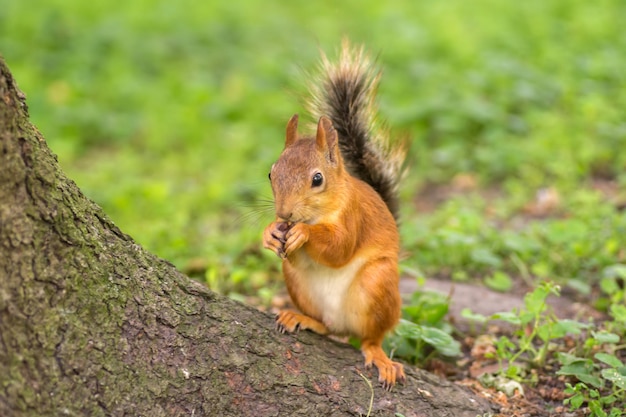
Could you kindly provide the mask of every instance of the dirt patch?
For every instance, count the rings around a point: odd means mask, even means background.
[[[424,286],[420,287],[413,278],[403,277],[400,283],[401,294],[411,294],[418,290],[434,291],[450,296],[449,317],[451,322],[458,326],[466,327],[467,322],[461,315],[462,309],[469,308],[472,312],[488,316],[498,312],[507,312],[524,307],[524,297],[526,293],[521,287],[517,287],[513,293],[503,293],[490,290],[483,285],[467,283],[463,283],[437,279],[427,279]],[[559,297],[551,296],[546,301],[559,319],[579,319],[592,317],[596,319],[603,319],[603,315],[586,304],[563,296]]]

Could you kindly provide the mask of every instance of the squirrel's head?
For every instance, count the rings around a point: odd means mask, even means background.
[[[300,222],[314,224],[320,219],[333,213],[340,204],[340,200],[344,191],[345,172],[338,144],[338,135],[329,118],[321,117],[318,123],[315,137],[299,137],[297,132],[298,120],[298,115],[294,115],[289,121],[286,130],[286,136],[285,147],[278,160],[273,165],[269,175],[274,196],[276,216],[286,222]]]

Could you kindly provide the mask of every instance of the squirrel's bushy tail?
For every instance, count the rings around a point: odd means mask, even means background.
[[[368,183],[382,198],[395,218],[398,219],[398,189],[407,148],[400,142],[392,143],[387,131],[377,120],[376,94],[380,73],[362,47],[354,48],[345,40],[338,61],[333,63],[322,53],[321,73],[310,85],[311,97],[308,103],[308,109],[315,118],[326,116],[330,118],[339,136],[339,145],[346,167],[350,174]]]

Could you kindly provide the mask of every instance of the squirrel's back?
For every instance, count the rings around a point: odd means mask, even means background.
[[[380,195],[395,218],[398,219],[398,187],[406,153],[405,146],[400,142],[392,143],[387,132],[377,120],[376,92],[380,76],[380,72],[362,48],[353,48],[344,40],[340,56],[337,62],[331,62],[326,56],[322,55],[321,71],[319,76],[313,80],[310,86],[311,97],[308,103],[309,112],[316,118],[323,116],[329,117],[339,136],[339,146],[346,167],[350,174],[366,182]]]

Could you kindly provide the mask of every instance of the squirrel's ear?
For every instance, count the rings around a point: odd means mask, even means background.
[[[294,114],[289,121],[286,128],[286,133],[285,148],[286,148],[293,144],[298,138],[298,134],[297,130],[298,124],[298,114]]]
[[[329,118],[322,116],[319,120],[317,129],[316,140],[317,148],[324,153],[331,163],[336,163],[338,159],[338,146],[337,148],[338,140],[338,135]]]

